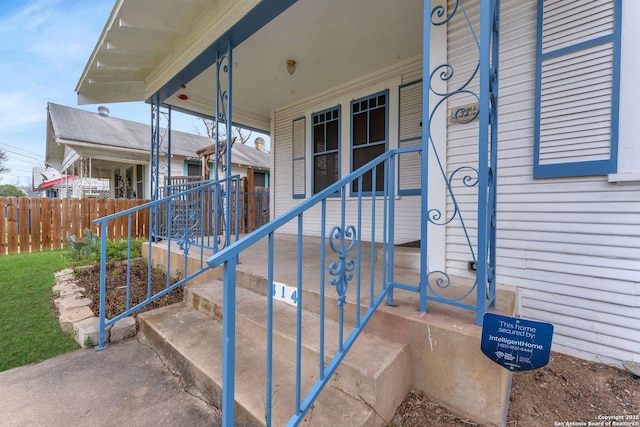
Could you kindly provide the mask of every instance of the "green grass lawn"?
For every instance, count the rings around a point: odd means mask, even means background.
[[[0,371],[36,362],[78,349],[77,345],[70,334],[62,332],[53,303],[51,287],[55,284],[54,273],[68,266],[70,262],[64,255],[64,251],[46,252],[0,256]]]

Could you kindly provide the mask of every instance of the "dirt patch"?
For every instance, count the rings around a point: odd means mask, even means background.
[[[123,263],[107,263],[106,282],[106,301],[105,305],[106,317],[110,319],[123,312],[127,306],[127,265]],[[141,260],[132,262],[129,277],[130,285],[129,308],[147,299],[148,291],[147,280],[149,273],[149,269],[146,263]],[[100,292],[99,288],[100,278],[100,266],[96,266],[75,269],[77,285],[86,289],[85,296],[95,302],[92,306],[94,314],[99,315]],[[146,311],[182,301],[183,297],[183,288],[179,287],[168,294],[156,300],[135,312],[136,315]],[[151,268],[151,295],[154,295],[167,288],[167,277],[162,270]],[[180,280],[175,277],[169,279],[169,286]]]
[[[559,353],[552,353],[549,365],[537,370],[514,373],[507,423],[511,427],[529,427],[548,426],[561,427],[597,425],[607,426],[607,421],[612,421],[608,426],[640,427],[640,379],[627,371],[608,365],[587,361]],[[428,426],[482,426],[473,420],[461,417],[432,402],[424,394],[411,392],[399,407],[389,426],[423,427]],[[110,263],[107,270],[107,300],[106,305],[107,319],[122,312],[126,304],[126,291],[127,269],[125,264]],[[132,263],[130,279],[131,284],[130,299],[131,307],[147,298],[147,286],[148,268],[145,262],[141,261]],[[97,303],[92,307],[97,316],[99,296],[99,266],[75,270],[78,284],[86,289],[86,296]],[[141,309],[137,313],[183,301],[183,289],[179,288]],[[168,287],[165,274],[160,270],[152,269],[152,295]],[[170,283],[174,283],[179,279],[171,278]]]
[[[608,425],[613,426],[640,427],[640,378],[625,370],[609,365],[587,361],[556,352],[551,355],[550,362],[546,367],[536,370],[514,373],[507,422],[507,426],[517,427],[552,426],[556,427]],[[412,427],[435,426],[482,426],[472,420],[460,417],[430,401],[428,396],[411,392],[399,408],[391,425]]]

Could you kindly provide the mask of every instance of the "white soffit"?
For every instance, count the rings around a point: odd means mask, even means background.
[[[422,51],[423,0],[390,1],[386,0],[299,0],[252,36],[233,50],[233,94],[234,122],[267,130],[271,111],[420,55]],[[78,85],[80,103],[96,103],[139,100],[145,100],[177,74],[194,58],[252,7],[256,1],[208,0],[177,1],[121,0],[116,7]],[[215,103],[215,75],[212,67],[185,85],[186,102],[172,95],[165,102],[180,108],[212,116]],[[294,75],[287,74],[286,62],[289,58],[297,62]]]
[[[104,103],[146,100],[171,78],[190,63],[193,59],[257,4],[260,0],[118,0],[115,5],[92,54],[87,63],[76,88],[79,104]]]

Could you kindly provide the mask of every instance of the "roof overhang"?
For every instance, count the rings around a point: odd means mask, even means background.
[[[153,97],[182,111],[189,111],[206,116],[213,116],[215,101],[215,64],[218,52],[226,51],[229,44],[233,49],[233,120],[239,124],[268,131],[272,112],[276,109],[300,101],[371,73],[422,55],[423,0],[405,0],[398,2],[378,0],[118,0],[76,88],[80,103],[102,103],[128,101],[147,101]],[[295,74],[289,75],[286,65],[289,58],[297,62]],[[176,96],[179,91],[188,96],[188,100],[181,100]]]

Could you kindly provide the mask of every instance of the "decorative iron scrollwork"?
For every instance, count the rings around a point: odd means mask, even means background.
[[[484,125],[480,121],[480,111],[488,104],[489,112],[488,116],[489,126],[492,127],[491,138],[488,144],[482,142],[485,136],[480,137],[479,150],[488,150],[493,159],[497,149],[494,134],[496,122],[498,79],[497,54],[493,56],[486,74],[481,75],[480,66],[480,38],[461,0],[456,0],[447,7],[439,5],[432,8],[430,14],[431,25],[440,26],[451,23],[455,18],[466,24],[465,32],[469,34],[470,46],[477,49],[477,60],[464,66],[469,74],[457,75],[455,64],[445,63],[436,66],[429,75],[429,91],[438,97],[430,114],[429,127],[434,122],[433,117],[448,105],[458,105],[448,115],[452,125],[477,123],[480,129]],[[436,141],[431,138],[438,133],[430,130],[429,148],[438,165],[438,169],[447,190],[447,198],[452,207],[448,213],[444,207],[428,207],[427,220],[430,225],[444,226],[454,222],[463,231],[469,259],[486,264],[486,259],[478,260],[478,249],[470,236],[464,213],[459,204],[458,199],[466,188],[476,188],[479,196],[486,190],[480,186],[488,182],[489,200],[495,204],[495,173],[493,160],[491,166],[481,164],[469,166],[462,166],[452,171],[448,171],[438,152]],[[478,289],[478,276],[472,288],[462,290],[463,295],[453,295],[450,277],[445,271],[433,270],[427,275],[427,289],[441,301],[459,301]],[[497,2],[492,2],[491,49],[497,50],[497,34],[499,26],[499,11]],[[488,224],[478,224],[479,229],[489,228],[495,235],[495,207],[490,212]],[[481,91],[476,83],[482,88],[488,86],[488,103],[480,99]],[[488,278],[490,283],[495,279],[495,265],[487,267]],[[487,245],[490,254],[491,243],[479,242],[478,245]],[[483,35],[486,30],[481,29]]]
[[[200,223],[199,217],[200,209],[198,200],[184,201],[186,200],[172,200],[169,210],[170,214],[169,218],[173,218],[173,230],[172,237],[175,238],[181,250],[187,255],[190,248],[196,241],[195,237]]]
[[[333,277],[330,282],[335,287],[338,294],[338,300],[337,305],[342,306],[346,301],[346,293],[348,289],[348,282],[352,280],[353,276],[352,272],[355,265],[353,258],[347,258],[348,252],[353,248],[356,238],[356,229],[352,224],[343,228],[334,225],[329,234],[329,243],[332,250],[338,254],[339,262],[329,264],[329,272]],[[347,245],[347,238],[349,240]]]
[[[432,294],[443,300],[454,301],[462,300],[472,293],[475,288],[475,286],[470,287],[466,292],[461,295],[455,296],[449,295],[445,296],[440,292],[448,289],[452,283],[450,276],[446,272],[439,270],[433,270],[427,274],[427,287]]]

